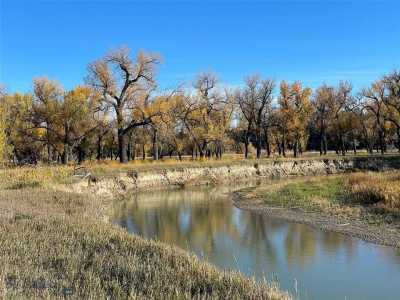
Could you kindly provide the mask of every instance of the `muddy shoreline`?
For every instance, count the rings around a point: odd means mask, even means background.
[[[265,203],[260,199],[244,199],[238,191],[232,194],[232,200],[235,206],[240,209],[247,210],[262,214],[272,218],[303,224],[325,231],[330,231],[361,239],[367,242],[385,246],[388,246],[400,249],[400,231],[388,224],[379,226],[368,223],[360,219],[340,218],[342,217],[332,216],[322,212],[306,212],[299,209],[291,209],[271,206]]]

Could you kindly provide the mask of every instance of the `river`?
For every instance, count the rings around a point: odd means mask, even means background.
[[[228,195],[239,186],[222,185],[217,187],[201,187],[141,193],[126,200],[115,209],[114,222],[131,232],[147,238],[159,240],[193,252],[200,258],[206,260],[223,269],[239,271],[247,276],[253,276],[260,280],[276,281],[284,289],[301,299],[400,299],[400,251],[392,248],[370,244],[358,239],[331,232],[326,232],[304,225],[274,219],[253,212],[241,210],[234,206]]]

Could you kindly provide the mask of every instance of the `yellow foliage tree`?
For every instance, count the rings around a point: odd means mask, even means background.
[[[282,143],[283,155],[285,155],[285,147],[286,143],[290,143],[293,148],[294,156],[296,157],[303,152],[308,135],[307,134],[307,126],[313,110],[311,103],[310,98],[312,92],[310,88],[302,88],[301,82],[296,82],[291,85],[284,81],[280,84],[280,96],[278,100],[280,106],[279,113],[279,121],[282,134]]]
[[[5,97],[5,93],[1,87],[0,88],[0,163],[4,161],[6,158],[7,149],[7,145],[6,132],[5,133],[6,127],[6,117],[7,119],[5,108],[3,104],[3,100]]]

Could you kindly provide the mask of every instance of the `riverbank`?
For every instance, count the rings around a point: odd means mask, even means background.
[[[234,193],[233,198],[234,204],[239,208],[249,210],[276,218],[304,224],[327,231],[332,231],[359,238],[372,243],[400,248],[400,171],[381,173],[360,173],[300,178],[272,183],[267,186],[243,189]]]
[[[335,174],[358,171],[380,171],[400,169],[400,155],[394,154],[382,156],[378,155],[370,156],[362,155],[342,157],[340,156],[292,158],[267,158],[258,160],[230,159],[225,160],[181,161],[171,160],[154,162],[150,161],[142,162],[136,161],[126,164],[121,164],[111,161],[97,163],[89,162],[81,166],[42,165],[42,166],[0,169],[1,185],[6,189],[16,189],[34,187],[45,187],[50,185],[58,190],[79,193],[85,193],[89,192],[101,196],[111,196],[148,190],[219,184],[294,177],[299,176],[305,176]]]
[[[129,164],[117,169],[104,165],[86,166],[82,175],[85,180],[76,180],[68,186],[75,192],[85,192],[89,189],[93,193],[101,195],[110,194],[108,195],[123,194],[129,191],[138,191],[203,185],[207,185],[276,178],[285,178],[299,176],[337,174],[362,170],[382,171],[394,169],[400,169],[400,155],[386,155],[384,156],[366,156],[315,158],[281,159],[276,159],[215,161],[199,161],[176,163],[160,163],[139,165]]]
[[[14,177],[14,183],[9,186],[11,179],[1,178],[0,189],[0,299],[35,299],[39,298],[56,299],[62,298],[77,299],[189,299],[193,298],[272,299],[291,299],[288,295],[280,291],[277,287],[264,283],[258,283],[239,274],[220,270],[211,265],[180,249],[133,235],[107,221],[114,200],[89,193],[63,192],[46,183],[40,186],[20,184]],[[31,176],[24,174],[26,180]],[[62,171],[56,173],[61,176]]]

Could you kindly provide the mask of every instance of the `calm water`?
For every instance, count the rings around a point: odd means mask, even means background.
[[[254,276],[259,279],[277,280],[282,288],[287,290],[303,299],[400,299],[400,253],[390,248],[378,246],[338,234],[320,231],[304,225],[279,221],[254,213],[237,209],[232,204],[227,195],[234,187],[222,186],[217,188],[201,188],[143,193],[125,202],[117,208],[115,222],[131,232],[178,246],[196,253],[200,258],[205,259],[221,268],[238,270],[249,276]]]

